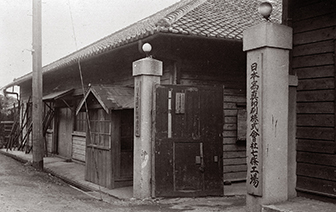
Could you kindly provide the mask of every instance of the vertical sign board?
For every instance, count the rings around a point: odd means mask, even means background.
[[[247,141],[247,162],[248,166],[247,175],[247,192],[252,195],[258,196],[262,196],[262,133],[261,135],[262,129],[262,91],[262,54],[258,53],[252,53],[248,56],[247,67],[247,133],[246,137]]]
[[[175,103],[176,101],[175,112],[177,114],[184,114],[185,112],[185,93],[181,92],[176,92],[176,99]]]
[[[140,126],[141,122],[140,105],[140,95],[141,81],[139,80],[137,80],[135,84],[135,136],[140,137]]]

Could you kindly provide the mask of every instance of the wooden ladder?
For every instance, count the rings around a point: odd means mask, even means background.
[[[5,145],[8,152],[8,148],[10,150],[12,150],[12,148],[18,146],[18,143],[16,138],[19,136],[19,131],[18,133],[19,127],[19,122],[17,121],[15,121],[12,126],[11,129],[9,136],[8,142]]]
[[[29,140],[29,136],[32,131],[32,128],[33,124],[30,117],[29,118],[29,113],[31,105],[31,98],[29,98],[26,109],[23,116],[21,123],[21,129],[18,121],[13,124],[12,131],[13,132],[11,135],[10,141],[7,146],[7,151],[8,149],[12,150],[13,144],[17,144],[19,150],[23,151],[27,144]],[[46,135],[48,128],[51,122],[54,117],[55,112],[53,108],[47,104],[45,104],[49,109],[45,110],[45,112],[43,122],[43,135],[45,144],[45,148],[47,151],[47,146]],[[27,147],[25,152],[29,154],[32,149],[32,145],[29,147]],[[20,143],[19,141],[20,137],[22,138]],[[25,131],[23,130],[26,129]]]

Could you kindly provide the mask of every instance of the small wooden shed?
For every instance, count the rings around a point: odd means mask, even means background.
[[[119,86],[114,86],[96,85],[90,87],[88,91],[78,107],[76,113],[82,110],[86,110],[87,118],[86,155],[86,165],[85,178],[86,180],[108,188],[113,188],[132,185],[133,179],[133,125],[134,89],[129,87]]]

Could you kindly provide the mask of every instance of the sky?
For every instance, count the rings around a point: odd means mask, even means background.
[[[61,58],[110,34],[127,26],[151,15],[181,0],[42,0],[42,66],[49,64]],[[0,0],[0,88],[12,82],[14,78],[18,78],[32,71],[32,56],[31,52],[32,46],[32,0]]]

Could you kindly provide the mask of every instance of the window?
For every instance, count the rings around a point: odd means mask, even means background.
[[[83,112],[79,112],[75,118],[75,124],[74,131],[82,132],[86,132],[87,128],[86,116],[86,112],[85,111]]]
[[[92,109],[89,111],[90,127],[90,139],[91,137],[89,144],[105,148],[110,148],[111,146],[110,142],[111,138],[111,119],[110,115],[106,113],[103,109]]]

